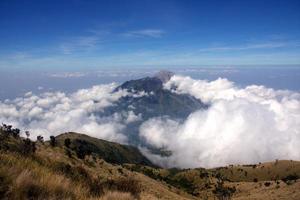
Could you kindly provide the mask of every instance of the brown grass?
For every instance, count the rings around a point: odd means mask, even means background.
[[[141,193],[142,189],[140,182],[136,179],[132,177],[121,177],[115,180],[108,181],[111,190],[115,190],[127,193],[129,193],[135,197],[139,197],[140,193]]]
[[[144,200],[161,199],[167,200],[192,199],[214,199],[216,196],[213,192],[216,187],[219,175],[224,181],[224,187],[236,187],[237,191],[233,194],[232,199],[267,199],[271,197],[274,199],[300,199],[300,192],[299,188],[300,180],[292,177],[299,177],[300,173],[300,162],[292,161],[279,161],[254,165],[247,165],[231,166],[214,169],[194,169],[184,170],[155,168],[131,164],[127,166],[115,165],[106,162],[100,158],[90,156],[86,156],[85,159],[79,159],[75,156],[69,157],[65,152],[65,147],[51,147],[47,143],[43,144],[38,143],[36,152],[27,156],[22,155],[18,149],[21,142],[14,138],[3,144],[8,147],[0,149],[0,199],[13,199],[20,200],[35,199],[40,200],[44,199],[55,200],[61,199],[88,200],[127,200],[140,199]],[[266,182],[272,183],[267,187],[263,184]],[[252,182],[255,178],[256,182]]]
[[[127,193],[114,191],[113,192],[109,192],[104,195],[104,196],[99,199],[100,200],[132,200],[136,199],[129,193]]]
[[[12,155],[8,154],[4,155],[2,153],[0,157],[1,163],[0,172],[1,176],[5,179],[11,181],[6,181],[7,186],[4,195],[9,199],[23,200],[28,199],[74,199],[75,195],[79,199],[85,199],[88,195],[88,191],[85,187],[81,185],[75,184],[65,177],[61,175],[53,173],[46,168],[43,167],[32,161],[28,158],[23,158],[16,155]],[[3,183],[0,184],[4,187]]]

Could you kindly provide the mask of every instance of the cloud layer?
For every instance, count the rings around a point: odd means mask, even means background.
[[[36,140],[36,136],[41,135],[48,139],[50,135],[56,135],[65,132],[72,131],[85,133],[91,136],[117,142],[126,143],[127,137],[121,133],[125,125],[134,121],[139,120],[140,116],[131,111],[127,113],[116,113],[108,117],[100,117],[96,114],[100,112],[106,107],[110,106],[122,96],[131,95],[131,94],[123,90],[113,92],[117,85],[114,82],[113,84],[101,85],[95,86],[91,88],[78,90],[77,92],[70,94],[66,94],[61,92],[45,93],[39,95],[35,95],[30,92],[26,94],[23,98],[17,98],[13,100],[7,100],[3,102],[0,102],[0,122],[11,124],[23,130],[29,130],[31,133],[31,138]]]
[[[38,95],[29,92],[21,98],[0,102],[0,122],[7,123],[24,130],[30,130],[32,139],[42,134],[47,140],[49,136],[71,131],[80,132],[94,137],[122,143],[128,143],[127,136],[123,133],[127,125],[138,121],[142,123],[139,129],[139,136],[146,144],[173,152],[170,157],[163,157],[152,154],[145,148],[141,148],[145,155],[157,164],[168,167],[192,168],[197,167],[214,167],[240,163],[244,164],[281,159],[289,159],[300,160],[300,94],[296,92],[270,89],[263,86],[252,85],[241,89],[228,80],[220,78],[214,81],[197,80],[184,76],[174,76],[164,85],[165,89],[181,94],[189,94],[198,98],[210,105],[209,110],[196,110],[186,119],[180,121],[164,116],[159,116],[143,122],[143,113],[135,113],[133,109],[103,117],[99,114],[107,107],[113,105],[120,98],[128,95],[137,98],[148,94],[144,93],[134,94],[121,90],[114,92],[117,84],[98,85],[91,88],[78,90],[77,92],[69,94],[61,92],[49,92]]]
[[[235,84],[225,79],[220,79],[210,82],[202,80],[194,80],[188,77],[174,76],[169,82],[165,84],[166,88],[178,93],[188,93],[210,104],[210,108],[205,111],[196,111],[189,116],[184,122],[180,122],[167,118],[154,118],[144,122],[140,128],[140,137],[144,139],[147,143],[159,148],[163,148],[173,152],[172,157],[162,157],[153,155],[143,148],[144,153],[155,162],[168,167],[181,167],[185,168],[202,167],[211,167],[222,166],[230,164],[247,163],[256,163],[262,161],[268,161],[278,159],[291,159],[300,160],[300,94],[288,91],[277,91],[272,89],[254,85],[243,88],[236,87]]]

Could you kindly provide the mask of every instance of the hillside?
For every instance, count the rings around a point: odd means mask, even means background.
[[[267,197],[267,199],[299,199],[300,195],[300,161],[286,161],[282,160],[278,161],[249,165],[243,165],[231,166],[209,169],[200,168],[194,169],[162,169],[130,164],[125,165],[126,168],[134,171],[142,173],[157,180],[167,183],[192,195],[201,199],[214,199],[214,197],[226,197],[234,199],[265,199],[263,196]]]
[[[146,165],[151,166],[155,166],[147,158],[143,156],[137,148],[132,146],[127,145],[123,145],[116,143],[94,138],[83,134],[73,133],[65,133],[56,137],[57,142],[59,146],[63,147],[65,139],[69,138],[71,143],[69,148],[74,151],[78,154],[80,150],[84,154],[97,156],[97,157],[101,158],[110,163],[116,164],[120,164],[129,163]]]
[[[70,134],[63,135],[58,139],[58,143],[44,142],[39,141],[35,143],[23,138],[12,136],[1,130],[0,135],[0,199],[85,199],[138,199],[191,199],[191,196],[172,187],[154,180],[140,173],[132,172],[119,165],[109,163],[97,156],[91,155],[85,155],[83,159],[79,158],[73,150],[59,144],[63,137]],[[80,139],[86,136],[79,135]],[[115,144],[107,142],[106,145]],[[92,137],[87,140],[94,140]],[[75,136],[75,134],[70,135]]]
[[[242,165],[208,169],[201,168],[195,169],[165,169],[153,166],[136,148],[93,138],[82,134],[72,133],[64,133],[45,142],[40,138],[35,142],[19,137],[17,129],[8,129],[1,127],[0,132],[0,199],[96,199],[107,200],[122,199],[126,200],[135,199],[149,200],[154,199],[261,199],[300,199],[300,161],[277,161],[252,165]]]

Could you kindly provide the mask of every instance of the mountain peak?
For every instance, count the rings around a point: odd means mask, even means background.
[[[160,80],[164,83],[170,80],[173,75],[174,77],[174,73],[170,71],[164,70],[162,70],[160,71],[154,75],[154,77],[159,79]]]

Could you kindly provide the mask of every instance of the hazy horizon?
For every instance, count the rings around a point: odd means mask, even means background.
[[[0,79],[0,84],[6,86],[1,89],[0,94],[0,101],[7,99],[12,99],[23,96],[26,92],[32,92],[36,94],[58,91],[69,93],[77,90],[91,87],[95,85],[104,84],[114,82],[121,84],[126,81],[132,80],[154,75],[157,72],[161,70],[168,70],[180,75],[192,76],[192,78],[212,81],[218,78],[225,78],[236,83],[239,87],[244,87],[248,85],[262,85],[266,87],[283,90],[300,91],[300,65],[284,66],[256,66],[246,67],[230,66],[188,67],[184,68],[180,67],[158,67],[154,68],[148,67],[141,68],[137,67],[133,68],[110,68],[96,70],[66,71],[29,71],[1,70]],[[9,85],[5,84],[10,81]]]

